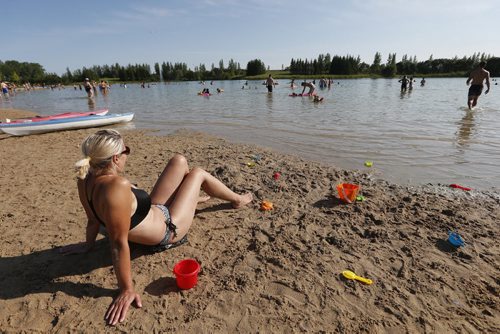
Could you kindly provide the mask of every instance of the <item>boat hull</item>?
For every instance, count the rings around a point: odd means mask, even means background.
[[[67,130],[87,128],[104,126],[128,122],[132,121],[135,113],[126,113],[124,114],[110,114],[101,116],[97,115],[58,119],[45,121],[11,124],[7,126],[0,125],[0,130],[8,134],[16,136],[20,136]]]
[[[3,126],[7,124],[13,124],[33,122],[37,122],[50,120],[57,119],[62,119],[75,117],[79,117],[95,115],[104,115],[108,113],[108,109],[103,109],[99,110],[86,112],[69,112],[57,114],[42,116],[44,115],[33,117],[8,120],[7,122],[0,122],[0,126]]]

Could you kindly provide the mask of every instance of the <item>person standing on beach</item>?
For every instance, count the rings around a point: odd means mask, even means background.
[[[490,74],[485,68],[487,62],[481,61],[478,67],[471,72],[468,79],[467,78],[466,84],[470,86],[468,93],[468,102],[467,102],[469,110],[470,110],[477,105],[477,101],[482,92],[483,88],[483,82],[486,81],[487,88],[485,94],[489,93],[490,85]]]
[[[87,94],[88,98],[92,98],[94,96],[93,87],[88,78],[86,78],[83,84],[83,86]]]
[[[271,75],[270,73],[266,81],[266,86],[268,90],[269,93],[272,93],[273,89],[273,87],[275,84],[275,82]]]
[[[104,227],[109,237],[113,265],[119,288],[119,293],[105,314],[105,319],[111,326],[123,321],[131,304],[135,302],[138,307],[142,307],[141,296],[135,292],[132,279],[129,241],[148,246],[154,251],[161,251],[178,246],[187,241],[187,234],[192,224],[198,202],[210,200],[210,196],[230,202],[233,208],[238,209],[250,203],[254,196],[249,192],[241,195],[232,191],[219,180],[206,171],[197,167],[190,169],[184,156],[176,154],[171,158],[156,182],[150,194],[133,186],[129,180],[122,176],[129,155],[131,151],[118,131],[109,129],[98,131],[85,139],[80,147],[85,158],[76,163],[78,195],[87,217],[86,241],[61,247],[59,251],[63,254],[87,253],[93,247],[100,228]],[[201,188],[208,196],[200,197]]]

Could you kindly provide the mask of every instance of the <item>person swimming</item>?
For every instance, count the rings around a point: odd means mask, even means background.
[[[322,97],[320,97],[316,95],[315,94],[313,102],[321,102],[325,99]]]

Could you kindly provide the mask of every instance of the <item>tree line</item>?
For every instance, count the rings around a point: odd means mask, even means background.
[[[292,59],[288,69],[291,74],[298,75],[371,75],[387,77],[392,77],[398,75],[413,75],[417,74],[426,75],[440,75],[444,74],[463,75],[479,64],[480,61],[487,61],[487,68],[493,77],[500,75],[500,58],[485,54],[475,53],[471,56],[465,56],[461,58],[457,56],[451,59],[442,58],[438,59],[433,59],[432,54],[428,60],[418,62],[416,56],[403,55],[401,60],[397,62],[395,53],[389,53],[387,61],[383,63],[381,54],[377,52],[371,65],[361,61],[359,56],[356,57],[351,55],[343,56],[336,55],[332,57],[330,54],[321,54],[315,59]]]
[[[85,67],[71,71],[68,67],[61,77],[54,73],[46,73],[43,67],[37,63],[20,62],[13,60],[9,60],[4,62],[0,61],[0,80],[18,83],[30,82],[35,84],[39,84],[43,83],[49,85],[62,83],[63,84],[69,84],[77,82],[82,82],[86,78],[97,81],[105,78],[109,79],[112,78],[121,81],[153,81],[208,80],[227,80],[244,77],[249,71],[242,69],[240,65],[231,58],[226,66],[221,58],[217,68],[214,63],[209,70],[203,63],[193,69],[195,70],[190,69],[186,63],[180,63],[164,62],[161,64],[155,63],[152,70],[150,64],[130,64],[123,66],[119,64]],[[251,73],[254,60],[247,64]],[[261,64],[265,72],[265,65]]]
[[[221,58],[218,65],[212,64],[209,70],[203,63],[191,70],[186,63],[158,62],[154,64],[153,68],[148,64],[129,64],[125,66],[119,64],[85,67],[71,71],[68,67],[61,77],[55,73],[47,73],[41,65],[37,63],[19,62],[14,60],[0,61],[0,80],[22,84],[28,82],[35,84],[70,84],[82,81],[86,78],[97,81],[104,79],[117,79],[122,82],[131,81],[175,81],[188,80],[195,81],[240,79],[246,76],[252,76],[266,73],[266,67],[263,61],[259,59],[250,60],[247,64],[246,69],[242,69],[239,63],[230,58],[227,67]],[[315,59],[291,59],[290,66],[284,70],[293,75],[356,75],[392,77],[399,75],[437,75],[448,74],[458,76],[463,76],[481,61],[487,61],[486,69],[490,71],[492,76],[500,76],[500,58],[488,55],[476,53],[468,57],[445,59],[435,59],[431,56],[428,60],[418,62],[416,56],[410,57],[404,55],[401,60],[397,63],[395,53],[390,53],[386,61],[382,63],[382,55],[377,51],[372,64],[363,63],[359,56],[348,55],[344,56],[321,54]]]

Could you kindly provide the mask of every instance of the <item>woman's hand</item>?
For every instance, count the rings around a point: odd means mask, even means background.
[[[113,326],[117,324],[117,322],[122,322],[125,318],[128,310],[131,304],[135,301],[137,307],[142,307],[142,302],[140,296],[133,290],[126,290],[121,292],[115,299],[106,313],[105,318],[107,320],[108,324]]]
[[[92,245],[90,245],[86,242],[81,242],[79,243],[73,244],[61,247],[58,250],[59,253],[65,255],[76,254],[80,254],[88,252],[92,247]]]

